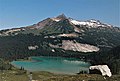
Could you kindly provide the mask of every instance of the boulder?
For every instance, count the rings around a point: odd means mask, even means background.
[[[97,65],[93,66],[90,66],[89,69],[92,70],[99,70],[103,76],[107,76],[111,77],[112,75],[112,74],[108,66],[106,65]]]

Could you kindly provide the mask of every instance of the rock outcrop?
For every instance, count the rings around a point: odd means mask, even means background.
[[[83,52],[95,52],[99,51],[99,48],[95,46],[92,45],[79,43],[74,40],[73,41],[69,40],[62,40],[62,46],[61,47],[57,45],[48,44],[52,47],[57,48],[61,48],[65,50],[69,50]]]
[[[112,74],[108,66],[106,65],[97,65],[93,66],[89,66],[91,67],[88,69],[93,70],[99,70],[101,72],[103,76],[107,76],[111,77],[112,75]]]

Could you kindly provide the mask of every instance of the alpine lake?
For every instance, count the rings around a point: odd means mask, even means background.
[[[81,59],[71,58],[57,57],[53,57],[43,56],[37,57],[33,56],[35,57],[29,57],[32,59],[29,61],[12,61],[11,64],[18,68],[24,68],[26,70],[31,72],[36,71],[47,71],[52,73],[65,74],[75,74],[80,72],[81,71],[85,71],[89,72],[89,69],[90,63],[79,60]]]

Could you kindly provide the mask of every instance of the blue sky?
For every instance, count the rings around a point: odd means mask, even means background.
[[[75,19],[80,20],[96,19],[106,23],[112,24],[116,26],[120,26],[120,0],[0,0],[0,29],[12,28],[17,27],[25,26],[34,24],[48,17],[54,17],[62,13],[64,13],[66,16],[71,17]]]

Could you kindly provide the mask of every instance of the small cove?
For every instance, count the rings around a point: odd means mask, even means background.
[[[65,74],[75,74],[82,70],[86,70],[87,72],[89,69],[90,63],[82,61],[79,60],[81,59],[72,58],[56,57],[50,57],[43,56],[39,57],[31,57],[31,61],[13,61],[10,63],[16,67],[21,68],[22,66],[25,70],[32,71],[46,71],[54,73]]]

